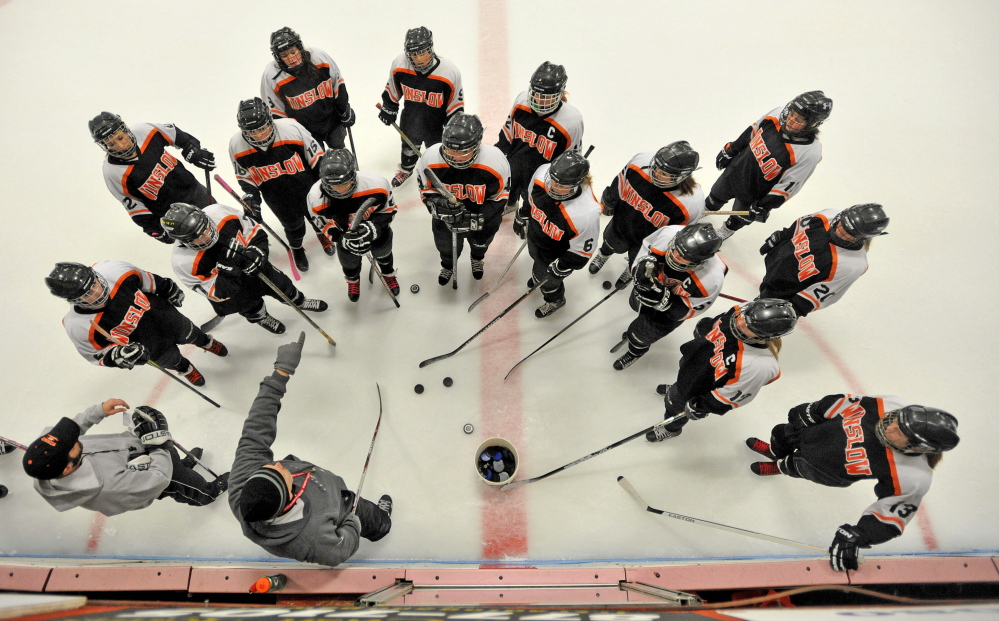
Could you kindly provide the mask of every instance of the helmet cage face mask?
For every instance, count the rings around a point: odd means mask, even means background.
[[[692,175],[693,170],[677,171],[668,167],[659,166],[657,162],[653,160],[649,170],[649,176],[652,183],[659,188],[672,188],[679,185]]]
[[[134,135],[128,127],[122,123],[111,134],[104,138],[95,141],[105,152],[112,156],[123,159],[128,159],[134,156],[138,152],[137,143]],[[123,150],[115,148],[113,138],[121,132],[130,139],[131,146]]]
[[[547,194],[552,198],[558,200],[565,200],[573,196],[579,186],[578,184],[574,185],[570,185],[562,184],[552,178],[550,171],[545,173],[544,183]]]
[[[357,185],[355,173],[347,177],[328,175],[321,178],[321,188],[327,195],[336,198],[346,198],[351,197]],[[349,183],[348,189],[340,191],[335,188]]]
[[[268,122],[256,128],[244,130],[242,132],[242,136],[247,143],[258,149],[266,150],[275,142],[275,134],[273,122]],[[251,132],[260,136],[260,131],[266,128],[268,133],[263,137],[252,137]]]
[[[406,55],[410,62],[417,71],[423,73],[430,69],[430,68],[436,60],[436,57],[433,45],[431,45],[415,50],[406,50]],[[422,63],[417,63],[416,58],[424,55],[429,54],[428,59]]]
[[[695,269],[704,263],[707,259],[699,261],[693,261],[684,256],[674,237],[668,242],[664,257],[665,264],[673,271],[682,272],[686,272]]]
[[[110,290],[106,279],[99,273],[95,270],[92,271],[95,278],[89,290],[79,297],[69,299],[70,303],[79,307],[92,310],[103,308],[109,298]],[[99,294],[94,294],[94,288],[99,286],[101,290]]]
[[[480,143],[472,147],[460,148],[451,148],[444,142],[441,150],[441,154],[444,160],[452,167],[458,169],[464,169],[470,167],[479,153],[480,149]]]
[[[556,111],[561,102],[563,91],[561,90],[555,93],[546,93],[536,90],[532,86],[529,91],[530,99],[530,106],[535,113],[542,115],[546,115]]]
[[[189,241],[181,240],[181,243],[190,248],[196,250],[203,250],[211,247],[218,241],[218,231],[213,222],[205,215],[206,226],[197,237]],[[200,243],[196,241],[202,237],[207,231],[211,231],[208,239]]]

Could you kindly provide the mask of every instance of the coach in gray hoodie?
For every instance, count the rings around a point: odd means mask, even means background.
[[[170,497],[179,502],[199,506],[209,504],[227,488],[228,472],[213,482],[208,482],[193,470],[193,459],[181,460],[173,446],[164,419],[162,431],[140,439],[132,430],[106,435],[84,435],[94,425],[114,414],[124,412],[129,406],[121,399],[110,399],[101,404],[92,406],[72,419],[64,417],[27,448],[23,460],[24,471],[35,479],[34,487],[47,502],[60,512],[80,507],[111,516],[147,507],[156,499]],[[162,414],[145,406],[139,406],[144,409],[162,418]]]
[[[271,447],[276,437],[277,416],[289,379],[299,364],[305,336],[304,331],[296,342],[279,346],[274,372],[263,380],[244,424],[232,470],[229,504],[246,537],[273,555],[332,567],[344,562],[358,550],[360,536],[374,542],[387,535],[391,527],[392,499],[384,494],[376,504],[361,498],[355,514],[350,513],[355,493],[349,491],[342,478],[320,467],[291,455],[275,462]]]

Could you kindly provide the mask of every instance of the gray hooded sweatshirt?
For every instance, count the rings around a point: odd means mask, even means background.
[[[131,430],[112,435],[85,435],[90,428],[106,418],[100,403],[76,415],[73,420],[81,427],[81,442],[84,458],[79,468],[67,476],[50,480],[34,480],[34,487],[50,505],[61,512],[78,506],[110,516],[147,507],[158,498],[171,481],[173,470],[172,458],[165,449],[149,450],[150,462],[143,470],[127,466],[129,460],[147,451]],[[47,427],[42,436],[52,428]]]
[[[343,504],[342,492],[348,489],[342,478],[313,464],[290,456],[279,461],[293,474],[306,472],[312,475],[298,503],[302,505],[300,518],[295,513],[298,507],[274,520],[246,523],[241,518],[240,501],[245,483],[256,470],[275,461],[271,446],[276,437],[277,417],[289,378],[275,372],[263,380],[244,424],[230,478],[229,504],[246,537],[273,555],[332,567],[344,562],[358,550],[360,523],[356,516],[349,516],[349,508]],[[305,477],[296,477],[292,497],[301,489]]]

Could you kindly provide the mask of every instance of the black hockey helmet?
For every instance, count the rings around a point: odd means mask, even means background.
[[[436,59],[434,52],[434,46],[432,32],[427,28],[423,26],[411,29],[406,32],[404,46],[404,50],[411,63],[417,71],[424,72],[431,67]],[[420,56],[426,53],[430,53],[430,58],[424,63],[418,64],[413,60],[414,56]]]
[[[660,149],[653,157],[650,166],[649,175],[653,184],[662,188],[672,188],[686,180],[697,169],[699,162],[699,154],[693,150],[687,141],[676,141]]]
[[[166,212],[160,219],[161,226],[170,237],[195,250],[201,250],[212,247],[218,241],[218,231],[211,219],[199,208],[190,204],[178,202],[172,204]],[[210,229],[211,233],[207,240],[199,243],[194,242]]]
[[[838,239],[835,233],[838,224],[842,223],[845,232],[857,240],[854,245],[860,244],[866,239],[882,235],[887,227],[889,219],[881,205],[873,203],[855,205],[843,210],[830,221],[830,230],[834,238]]]
[[[790,334],[796,325],[797,315],[791,303],[784,300],[773,298],[758,298],[740,307],[731,317],[729,326],[734,335],[741,341],[752,344],[764,344],[768,341]],[[737,321],[740,316],[745,320],[746,327],[756,336],[750,336],[744,333],[737,325]]]
[[[876,434],[883,445],[897,449],[904,453],[939,453],[953,449],[959,442],[957,431],[958,423],[956,417],[945,411],[920,405],[910,405],[887,413],[877,423]],[[909,441],[905,447],[896,447],[885,438],[885,431],[896,420],[901,431]]]
[[[450,118],[443,130],[441,155],[450,166],[460,169],[468,168],[478,154],[483,136],[483,127],[478,116],[473,114],[457,113]]]
[[[590,162],[577,150],[569,150],[556,157],[548,169],[545,179],[545,188],[548,195],[557,200],[566,200],[575,194],[578,188],[587,178],[590,168]],[[555,184],[562,187],[556,188]]]
[[[545,60],[531,76],[529,91],[530,104],[533,111],[541,115],[546,115],[555,112],[560,105],[567,81],[567,75],[563,65],[556,65]]]
[[[665,255],[665,263],[672,269],[676,271],[689,271],[699,266],[715,255],[721,247],[723,242],[710,223],[698,223],[684,227],[668,243]],[[687,263],[681,264],[676,261],[672,251]]]
[[[135,154],[137,143],[134,135],[123,121],[119,115],[107,111],[103,111],[88,122],[88,127],[93,140],[109,155],[122,158],[128,158]],[[107,140],[120,131],[125,132],[131,140],[131,146],[123,151],[110,148]]]
[[[237,112],[237,123],[242,132],[243,138],[252,146],[263,149],[269,148],[274,141],[275,137],[273,123],[268,106],[258,97],[240,101]],[[268,126],[271,130],[265,139],[261,140],[252,138],[247,132],[257,130]]]
[[[101,308],[106,303],[110,290],[105,279],[92,268],[82,264],[73,262],[58,262],[44,281],[53,295],[65,299],[75,304],[88,308]],[[80,299],[90,292],[95,282],[99,282],[103,291],[96,299],[84,302]]]
[[[272,55],[279,67],[285,70],[290,70],[281,59],[281,53],[295,47],[298,49],[303,56],[303,65],[304,61],[305,49],[301,38],[295,31],[288,27],[284,27],[270,34],[270,44]],[[294,67],[294,69],[298,69],[301,65]]]
[[[780,115],[779,119],[783,133],[793,136],[806,136],[815,133],[820,125],[830,116],[834,101],[824,95],[823,91],[817,90],[804,93],[796,97],[785,106]],[[791,111],[798,113],[805,121],[805,126],[802,130],[791,132],[786,126],[788,116]]]
[[[324,193],[333,198],[345,198],[351,196],[356,185],[356,176],[355,161],[350,151],[344,148],[327,150],[321,160],[319,169],[321,188]],[[349,188],[344,192],[335,191],[334,187],[350,183]]]

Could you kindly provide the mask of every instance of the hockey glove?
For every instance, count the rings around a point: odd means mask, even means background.
[[[480,213],[473,213],[463,210],[459,215],[455,216],[452,225],[452,229],[458,233],[464,233],[484,230],[485,219],[484,215]]]
[[[277,356],[274,364],[274,368],[285,372],[289,375],[293,375],[301,360],[303,346],[305,338],[305,334],[303,330],[296,342],[283,345],[278,348]]]
[[[259,193],[244,193],[240,200],[246,207],[248,218],[257,223],[262,222],[261,209],[262,200]]]
[[[346,110],[338,112],[339,116],[340,122],[344,127],[350,127],[354,125],[356,121],[356,115],[352,108],[348,105]]]
[[[174,239],[163,231],[153,230],[151,231],[145,231],[147,235],[161,242],[169,245],[174,243]]]
[[[520,239],[525,240],[527,236],[528,222],[528,215],[520,210],[517,210],[513,224],[513,231]]]
[[[176,282],[168,278],[164,278],[166,285],[164,291],[160,292],[163,297],[165,297],[170,304],[175,307],[181,307],[185,298],[185,294],[182,289],[178,286]]]
[[[460,214],[463,208],[462,205],[455,205],[442,196],[433,196],[427,199],[427,205],[434,217],[442,221],[446,224],[452,224],[455,216]]]
[[[353,254],[361,256],[370,251],[373,242],[377,237],[377,230],[374,224],[368,221],[365,221],[360,223],[356,229],[345,232],[341,240],[344,248]]]
[[[144,364],[148,359],[148,355],[144,346],[140,343],[130,343],[123,345],[114,345],[105,356],[105,362],[109,357],[113,366],[129,370],[135,366]]]
[[[15,450],[16,447],[14,445],[10,444],[0,441],[0,455],[11,453]]]
[[[160,411],[148,406],[137,406],[132,415],[132,420],[136,434],[144,447],[150,448],[163,446],[172,440],[172,436],[169,431],[165,416]]]
[[[829,549],[831,566],[834,571],[859,570],[859,547],[870,547],[861,544],[862,533],[855,527],[845,523],[837,529],[834,539]]]
[[[603,214],[609,216],[614,216],[616,205],[618,201],[617,193],[613,188],[613,184],[604,189],[601,198],[601,203],[603,210]]]
[[[736,153],[730,150],[731,143],[727,143],[724,148],[720,151],[716,157],[716,169],[721,170],[727,168],[736,154]]]
[[[782,231],[779,230],[771,234],[760,248],[759,253],[764,256],[767,254],[781,243],[781,237]]]
[[[559,258],[550,263],[547,269],[547,282],[549,286],[554,285],[564,279],[571,274],[573,270],[560,265]]]
[[[216,167],[214,154],[206,149],[201,149],[199,141],[193,139],[182,148],[182,157],[188,162],[199,168],[207,170],[212,170]]]
[[[691,399],[686,402],[684,409],[686,415],[689,420],[700,420],[708,416],[711,412],[705,409],[693,399]]]
[[[398,108],[392,109],[384,105],[380,107],[378,119],[387,126],[389,126],[394,123],[398,114]]]
[[[249,276],[255,275],[267,260],[266,254],[264,250],[258,246],[250,245],[243,252],[243,256],[244,264],[242,268],[243,273]]]

